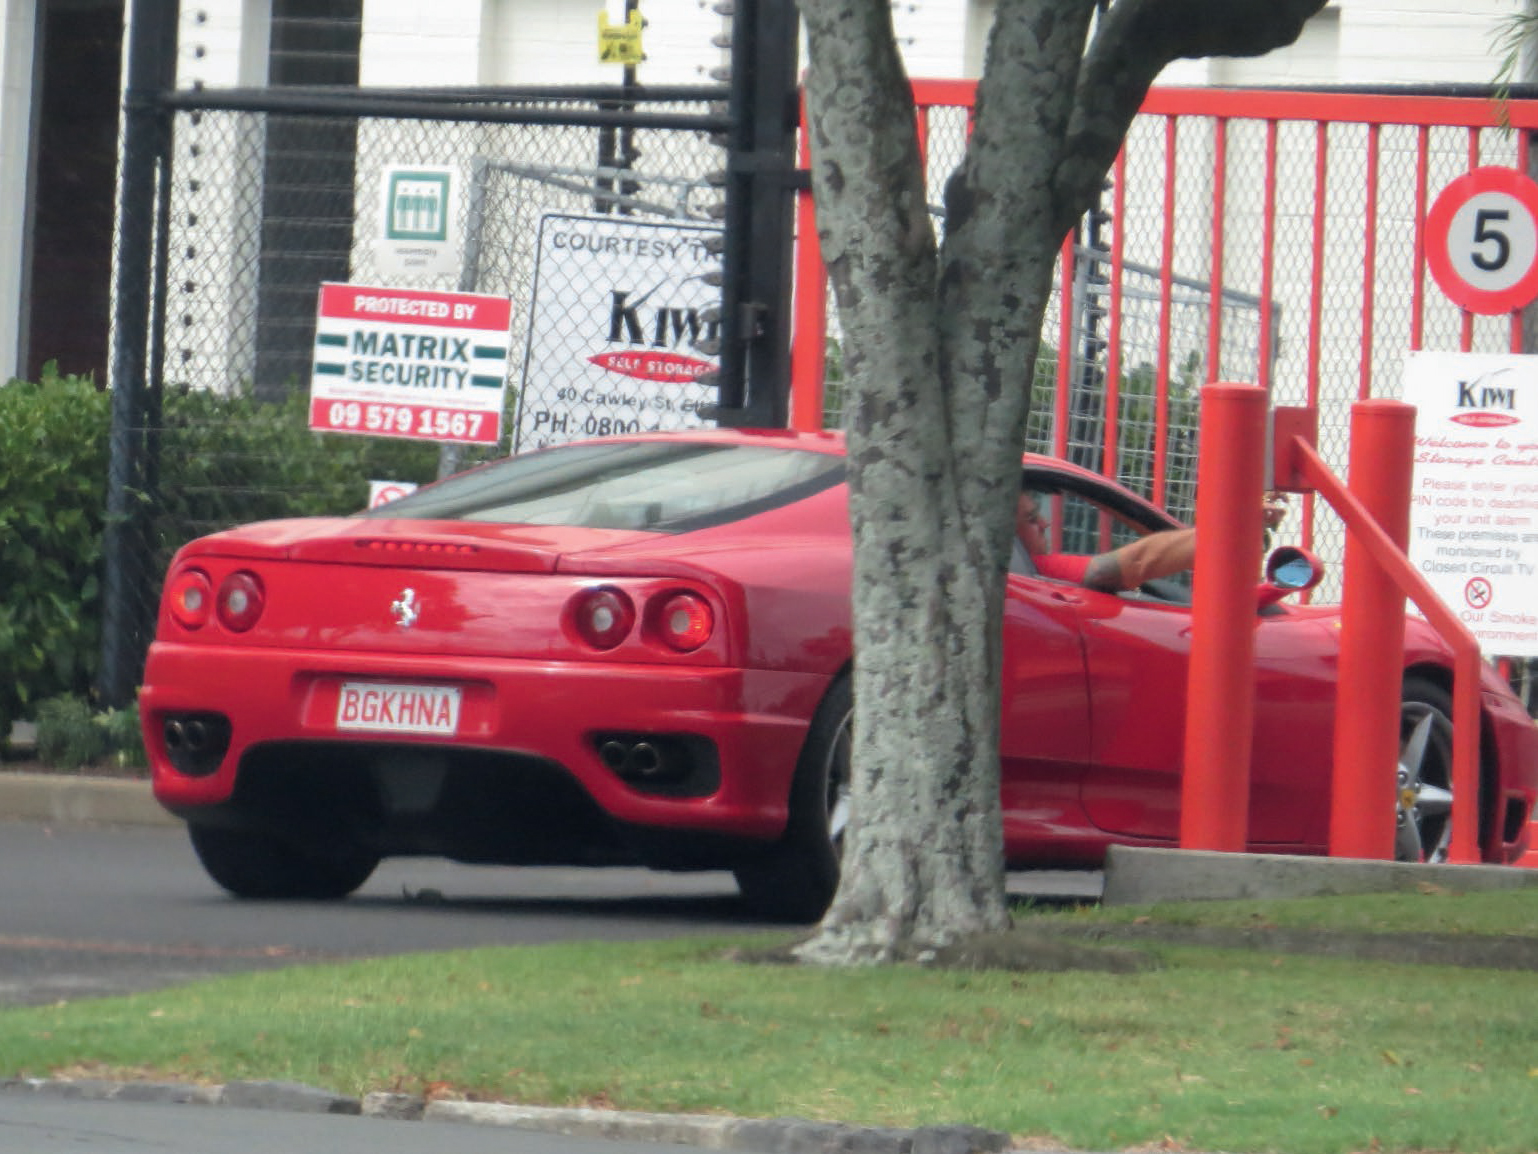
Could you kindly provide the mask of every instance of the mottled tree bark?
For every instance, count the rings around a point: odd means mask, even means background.
[[[797,949],[804,961],[846,965],[919,958],[962,937],[1006,927],[998,760],[1003,592],[1034,365],[1057,251],[1068,230],[1091,205],[1151,82],[1178,56],[1254,55],[1291,42],[1326,0],[1117,0],[1098,16],[1096,0],[998,0],[968,151],[946,187],[944,242],[938,245],[929,214],[910,91],[895,42],[888,0],[801,0],[810,60],[806,83],[818,228],[843,327],[854,562],[854,795],[839,891],[817,934]]]

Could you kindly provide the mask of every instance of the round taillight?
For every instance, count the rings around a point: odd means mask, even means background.
[[[666,645],[680,652],[690,652],[699,648],[709,640],[714,628],[714,614],[708,602],[694,593],[680,592],[667,597],[657,615],[658,634]]]
[[[213,592],[210,580],[202,570],[191,569],[178,574],[167,587],[166,596],[171,617],[182,627],[189,630],[199,629],[207,622],[212,608]]]
[[[623,592],[608,587],[586,591],[577,603],[573,619],[577,631],[582,640],[592,647],[605,650],[614,648],[628,635],[634,623],[635,615],[633,604]]]
[[[228,629],[234,632],[243,632],[252,628],[260,617],[265,605],[264,590],[259,578],[254,574],[247,571],[239,571],[224,579],[219,588],[216,604],[216,609],[220,622]]]

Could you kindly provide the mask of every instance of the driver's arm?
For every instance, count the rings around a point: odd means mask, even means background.
[[[1089,588],[1109,592],[1136,589],[1146,581],[1168,576],[1191,568],[1194,564],[1195,544],[1195,529],[1187,528],[1152,533],[1111,551],[1091,558],[1081,583]]]

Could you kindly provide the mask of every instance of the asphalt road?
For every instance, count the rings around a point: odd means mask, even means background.
[[[0,820],[0,1004],[36,1004],[164,987],[212,975],[329,960],[498,944],[528,944],[567,940],[631,940],[775,928],[748,919],[737,902],[735,883],[727,873],[667,874],[641,870],[522,869],[461,866],[438,859],[391,859],[353,897],[341,902],[243,902],[232,899],[206,878],[180,827],[55,827]],[[1093,897],[1099,893],[1100,874],[1016,874],[1011,890],[1048,896]]]
[[[307,962],[497,944],[522,944],[581,939],[626,940],[762,928],[740,914],[734,882],[728,874],[671,875],[639,870],[498,869],[459,866],[437,859],[388,860],[360,892],[344,902],[241,902],[230,898],[204,876],[181,830],[162,828],[52,828],[20,822],[0,822],[0,1004],[32,1004],[161,987],[211,975]]]

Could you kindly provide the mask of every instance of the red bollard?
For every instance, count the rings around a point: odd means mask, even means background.
[[[1263,546],[1261,512],[1266,454],[1267,394],[1253,385],[1215,384],[1202,388],[1191,655],[1181,801],[1180,847],[1241,853],[1246,848],[1254,701],[1254,633],[1256,626],[1256,589]]]
[[[1373,559],[1365,545],[1348,531],[1343,566],[1341,650],[1339,662],[1329,849],[1331,856],[1391,860],[1394,854],[1396,789],[1406,595],[1388,572]],[[1413,468],[1415,407],[1396,401],[1380,399],[1355,402],[1352,408],[1348,489],[1401,552],[1407,545]]]

